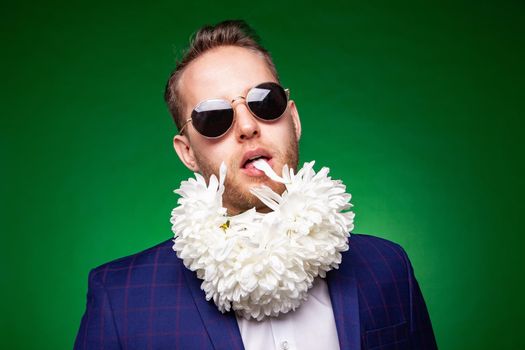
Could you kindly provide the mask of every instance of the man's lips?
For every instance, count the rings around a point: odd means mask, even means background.
[[[249,176],[265,176],[264,172],[258,169],[253,165],[253,161],[257,159],[264,159],[271,167],[272,163],[272,157],[270,153],[266,149],[258,148],[253,150],[247,151],[243,156],[241,163],[241,169],[243,173]]]

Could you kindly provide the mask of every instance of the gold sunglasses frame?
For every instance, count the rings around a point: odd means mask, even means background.
[[[220,100],[225,101],[230,104],[234,113],[232,123],[228,129],[222,134],[218,136],[214,136],[212,137],[201,134],[197,129],[197,131],[200,135],[206,138],[210,139],[214,139],[219,138],[225,135],[231,128],[235,122],[235,109],[232,104],[239,100],[242,100],[252,115],[259,120],[270,122],[275,121],[281,118],[285,114],[288,109],[288,103],[290,100],[290,90],[287,88],[283,88],[286,96],[286,107],[282,114],[278,117],[274,119],[270,120],[266,120],[259,117],[252,111],[246,101],[246,98],[251,91],[258,86],[267,83],[265,82],[255,86],[251,88],[245,96],[238,96],[228,102],[226,99],[210,99],[199,102],[192,110],[192,112],[201,104],[207,101],[214,100]],[[186,119],[183,125],[179,131],[177,135],[183,135],[184,130],[191,121],[192,123],[192,117]]]

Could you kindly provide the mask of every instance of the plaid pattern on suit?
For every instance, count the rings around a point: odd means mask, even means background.
[[[221,314],[212,302],[206,302],[198,280],[193,272],[188,271],[172,249],[173,242],[169,240],[140,253],[105,264],[90,272],[86,309],[75,343],[75,349],[244,349],[235,317],[232,313]],[[341,268],[328,273],[326,278],[332,303],[341,349],[362,349],[387,350],[394,349],[437,349],[431,324],[424,301],[407,255],[400,246],[386,240],[366,235],[351,234],[350,250],[344,253]]]

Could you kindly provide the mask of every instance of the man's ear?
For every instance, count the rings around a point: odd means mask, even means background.
[[[299,114],[296,107],[294,100],[290,101],[290,112],[291,114],[297,140],[298,142],[301,136],[301,124]]]
[[[189,140],[186,136],[178,134],[174,136],[173,143],[174,148],[177,154],[180,159],[188,169],[194,172],[199,172],[200,170],[198,166],[191,146]]]

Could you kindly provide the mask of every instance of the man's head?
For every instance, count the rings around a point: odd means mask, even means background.
[[[264,211],[264,205],[248,191],[250,187],[263,184],[271,187],[280,194],[284,189],[281,185],[269,180],[265,175],[250,164],[249,159],[259,156],[264,157],[276,172],[280,173],[282,166],[286,164],[295,169],[298,159],[298,142],[301,130],[298,112],[293,101],[287,101],[286,109],[281,117],[272,121],[265,121],[252,114],[243,98],[253,87],[266,82],[279,83],[275,68],[268,52],[259,44],[253,31],[243,21],[226,21],[214,26],[207,26],[198,31],[194,37],[186,54],[170,77],[166,88],[165,99],[179,130],[190,117],[194,108],[202,101],[213,99],[222,99],[231,103],[234,112],[233,125],[226,133],[217,138],[208,138],[197,131],[191,121],[184,127],[183,132],[174,137],[174,147],[180,159],[190,170],[202,173],[207,178],[213,174],[217,174],[220,164],[224,161],[228,167],[223,204],[232,215],[254,207]]]

